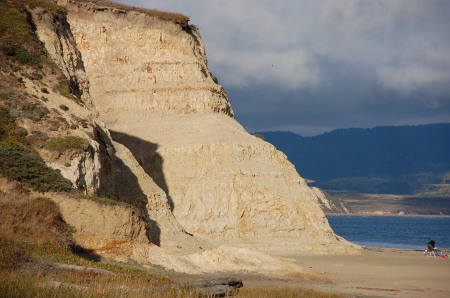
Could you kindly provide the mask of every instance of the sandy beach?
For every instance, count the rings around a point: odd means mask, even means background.
[[[296,287],[308,287],[334,293],[340,293],[358,297],[450,297],[450,258],[441,258],[424,255],[423,251],[398,249],[374,248],[365,248],[361,255],[331,255],[327,256],[309,255],[282,255],[294,259],[296,263],[312,269],[320,273],[327,278],[328,282],[316,281],[306,281],[293,278],[278,278],[241,276],[245,286],[250,287],[263,285],[273,287],[283,286]]]
[[[267,287],[271,288],[284,287],[295,287],[310,288],[331,293],[354,297],[422,297],[446,298],[450,297],[450,258],[441,258],[424,255],[423,251],[415,250],[378,248],[366,247],[360,255],[307,255],[279,254],[278,256],[291,259],[297,264],[311,269],[321,274],[325,278],[320,281],[311,281],[300,279],[294,276],[274,277],[239,273],[219,274],[198,276],[179,274],[167,274],[176,280],[181,281],[229,276],[233,276],[241,278],[244,284],[244,288],[249,289],[253,287]],[[450,251],[445,248],[444,252]]]

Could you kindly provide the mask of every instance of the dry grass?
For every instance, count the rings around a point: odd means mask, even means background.
[[[188,26],[189,19],[190,18],[180,13],[176,13],[161,11],[154,9],[148,9],[132,6],[125,5],[114,1],[102,0],[79,0],[85,2],[90,2],[100,6],[107,6],[126,11],[137,11],[153,17],[160,18],[160,19],[172,21],[181,25],[184,27]]]
[[[82,152],[88,149],[89,145],[89,141],[86,139],[76,136],[63,136],[65,137],[54,138],[50,139],[46,144],[47,148],[52,150],[61,152],[67,150],[75,150],[81,152]]]
[[[122,266],[106,262],[91,261],[101,258],[75,245],[72,238],[73,229],[62,219],[58,206],[50,200],[45,198],[33,198],[26,192],[20,192],[16,190],[22,184],[15,182],[9,182],[5,179],[0,179],[0,235],[0,297],[140,297],[144,296],[149,297],[198,297],[195,293],[188,289],[173,289],[169,287],[155,290],[145,288],[167,286],[171,281],[166,277],[158,277],[151,274],[142,268]],[[54,266],[54,262],[106,270],[113,272],[113,274],[103,274],[87,270],[73,270],[61,269]],[[81,257],[80,252],[89,259]]]
[[[44,244],[37,244],[29,242],[14,242],[0,238],[0,269],[2,273],[0,277],[0,297],[112,297],[120,297],[124,296],[141,297],[144,292],[151,294],[152,290],[144,289],[148,287],[159,287],[170,284],[170,280],[166,277],[155,277],[145,270],[134,267],[125,267],[109,263],[88,261],[72,253],[68,250],[48,243]],[[87,270],[77,270],[61,269],[54,266],[53,262],[78,265],[108,270],[114,274],[105,274]],[[163,288],[161,292],[153,297],[158,297],[165,293],[171,294],[169,288]],[[185,297],[195,297],[191,295]]]
[[[61,246],[67,246],[72,243],[71,236],[71,227],[67,224],[63,220],[58,207],[55,203],[48,199],[44,198],[32,198],[25,193],[21,193],[16,191],[10,192],[0,192],[0,237],[20,241],[31,241],[41,243],[48,242],[57,244]]]

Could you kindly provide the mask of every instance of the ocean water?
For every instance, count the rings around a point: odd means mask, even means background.
[[[419,249],[425,249],[429,240],[436,240],[436,247],[450,249],[450,217],[418,217],[396,216],[366,216],[344,215],[326,215],[331,227],[337,235],[341,236],[353,243],[363,246],[390,248]]]

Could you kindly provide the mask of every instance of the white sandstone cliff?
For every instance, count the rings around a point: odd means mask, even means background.
[[[205,51],[197,32],[189,27],[183,27],[176,23],[148,16],[140,12],[127,12],[101,8],[89,3],[80,4],[75,1],[59,1],[68,8],[68,22],[82,57],[87,76],[90,83],[90,94],[101,119],[110,131],[114,140],[128,147],[141,166],[166,194],[176,219],[186,231],[196,236],[235,245],[246,245],[264,247],[300,248],[304,251],[346,251],[348,244],[338,239],[331,230],[314,194],[284,155],[269,144],[248,134],[234,119],[228,99],[221,86],[214,83],[207,69]]]
[[[359,249],[333,233],[319,205],[317,195],[309,188],[285,155],[270,144],[248,134],[234,118],[232,108],[222,87],[214,83],[208,70],[204,48],[198,33],[190,27],[132,10],[121,10],[100,2],[57,0],[67,11],[67,18],[52,19],[38,8],[31,13],[39,35],[51,57],[74,86],[81,104],[70,102],[56,94],[49,94],[48,108],[57,107],[62,103],[70,107],[70,113],[61,112],[68,122],[81,117],[89,122],[88,128],[75,132],[90,142],[89,150],[62,157],[42,149],[40,154],[76,186],[87,193],[105,196],[137,206],[144,216],[137,219],[125,211],[120,215],[120,208],[105,209],[97,214],[101,218],[118,217],[119,223],[95,219],[95,213],[83,213],[86,203],[72,205],[65,199],[55,199],[61,206],[68,222],[83,229],[76,234],[84,246],[110,258],[125,261],[131,259],[139,262],[158,264],[170,269],[192,273],[240,269],[243,258],[248,260],[247,270],[264,272],[297,270],[304,270],[256,252],[251,259],[252,249],[328,253],[350,253]],[[78,218],[84,218],[96,227],[87,228]],[[122,222],[127,231],[122,234],[115,229]],[[220,259],[224,261],[209,268],[207,262]],[[151,225],[141,224],[140,219]]]

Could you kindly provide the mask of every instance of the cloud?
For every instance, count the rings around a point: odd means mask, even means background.
[[[317,9],[317,18],[319,22],[319,27],[315,35],[322,41],[311,47],[309,53],[319,53],[324,56],[351,64],[365,65],[367,71],[373,72],[384,88],[398,92],[402,95],[408,95],[413,92],[426,90],[430,93],[443,92],[448,93],[449,89],[436,89],[437,86],[450,85],[450,55],[450,38],[447,31],[450,26],[450,20],[447,15],[450,11],[450,3],[442,1],[401,1],[358,1],[328,1]]]
[[[378,68],[378,73],[381,83],[386,87],[397,91],[406,96],[423,89],[427,89],[429,93],[441,93],[446,92],[450,95],[450,68],[445,70],[441,69],[435,69],[421,65],[414,65],[412,62],[411,65],[392,67],[394,66],[384,66]]]
[[[224,79],[226,85],[242,87],[251,85],[266,84],[270,84],[289,89],[296,89],[304,87],[315,86],[319,83],[319,76],[318,71],[315,66],[314,59],[305,52],[301,50],[269,51],[260,51],[257,49],[251,52],[246,51],[232,50],[228,51],[226,55],[213,56],[209,61],[215,64],[215,69],[219,69],[220,75],[219,77]],[[209,51],[214,52],[215,48],[213,45]]]

